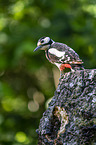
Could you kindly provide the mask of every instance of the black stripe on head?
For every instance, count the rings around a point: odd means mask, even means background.
[[[45,38],[47,37],[44,36],[42,37],[37,41],[40,41]]]
[[[42,44],[42,46],[49,45],[51,45],[53,42],[52,38],[51,40],[49,36],[49,42],[48,42],[44,44]],[[42,37],[37,41],[40,42],[42,43],[43,39],[47,38],[44,36]]]
[[[49,43],[50,47],[53,42],[53,40],[51,38],[49,42],[42,45],[43,46],[48,45]]]
[[[50,38],[49,44],[51,45],[53,42],[52,38],[51,40]]]

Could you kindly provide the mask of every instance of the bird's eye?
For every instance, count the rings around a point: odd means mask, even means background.
[[[41,40],[41,43],[45,42],[43,41],[45,40]]]

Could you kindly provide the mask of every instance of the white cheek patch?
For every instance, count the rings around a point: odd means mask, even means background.
[[[45,38],[44,39],[44,43],[47,43],[51,40],[49,39],[51,38],[47,37]]]
[[[61,58],[62,56],[64,59],[65,52],[58,51],[57,49],[53,48],[52,48],[48,50],[49,52],[50,53],[56,56]]]

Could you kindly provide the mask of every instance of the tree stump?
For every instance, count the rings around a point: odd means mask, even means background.
[[[96,69],[91,69],[93,70],[87,69],[83,69],[85,70],[79,70],[74,72],[70,72],[63,74],[59,80],[59,83],[54,95],[49,105],[48,109],[44,112],[43,116],[40,121],[39,129],[37,129],[38,137],[38,145],[96,145]]]

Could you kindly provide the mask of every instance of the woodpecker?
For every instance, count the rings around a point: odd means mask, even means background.
[[[77,70],[84,69],[82,65],[83,62],[82,61],[79,57],[79,55],[71,48],[65,44],[53,41],[50,37],[43,37],[39,39],[37,45],[37,46],[34,51],[36,51],[40,49],[41,50],[45,50],[45,53],[46,57],[49,61],[50,62],[53,64],[54,64],[59,68],[60,72],[64,72],[73,71]]]

